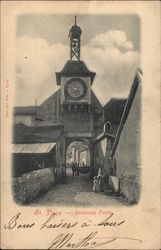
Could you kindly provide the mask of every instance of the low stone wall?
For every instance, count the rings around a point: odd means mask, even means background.
[[[13,195],[16,202],[20,204],[26,203],[31,201],[32,200],[41,193],[49,189],[55,182],[54,176],[52,168],[48,168],[39,170],[29,172],[25,174],[20,177],[16,178],[13,179],[13,184],[12,182],[13,188]]]
[[[138,203],[140,196],[140,186],[137,181],[135,175],[126,174],[122,174],[119,181],[120,185],[120,194],[121,194],[127,199],[128,203],[133,204]]]

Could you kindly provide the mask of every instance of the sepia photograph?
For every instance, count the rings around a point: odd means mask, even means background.
[[[13,110],[13,140],[12,153],[13,193],[15,201],[21,204],[36,205],[47,205],[97,206],[102,205],[126,206],[139,203],[141,188],[140,137],[141,131],[140,127],[141,107],[141,82],[142,72],[140,66],[140,45],[141,35],[140,20],[137,15],[31,15],[22,15],[17,18],[16,36],[17,48],[15,102]]]
[[[5,1],[1,0],[1,7],[1,193],[1,214],[0,249],[104,249],[115,250],[125,249],[152,250],[161,248],[160,217],[161,208],[160,191],[160,48],[160,1]]]

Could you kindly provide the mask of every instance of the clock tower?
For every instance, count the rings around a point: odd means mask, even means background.
[[[91,107],[91,86],[93,82],[95,75],[95,73],[90,71],[82,60],[80,60],[81,42],[81,36],[82,32],[81,28],[77,25],[76,20],[76,16],[75,18],[75,23],[71,28],[69,32],[70,46],[70,60],[67,61],[62,71],[56,73],[57,86],[58,85],[62,86],[61,87],[61,110],[62,112],[69,111],[77,111],[81,110],[85,112],[89,112]]]

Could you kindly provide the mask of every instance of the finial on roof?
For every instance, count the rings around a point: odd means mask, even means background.
[[[75,14],[75,27],[77,24],[76,25],[77,17]]]

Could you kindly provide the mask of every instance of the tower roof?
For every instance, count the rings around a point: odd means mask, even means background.
[[[89,70],[86,65],[83,61],[67,61],[65,65],[61,71],[60,72],[56,72],[56,77],[57,85],[60,85],[61,80],[61,76],[75,76],[82,77],[80,76],[86,77],[84,76],[89,77],[91,77],[91,85],[93,82],[94,78],[96,74],[96,73]]]
[[[76,20],[77,22],[77,16],[75,16],[75,23],[71,28],[69,32],[69,34],[72,38],[76,38],[76,39],[80,37],[82,33],[82,31],[80,27],[79,25],[78,27]]]
[[[116,123],[116,124],[120,123],[121,118],[127,99],[128,98],[113,98],[107,103],[106,103],[104,107],[103,106],[104,112],[105,121],[108,121],[112,123],[112,124]]]

